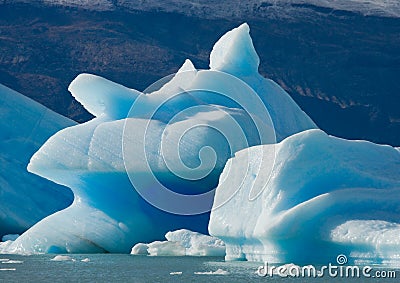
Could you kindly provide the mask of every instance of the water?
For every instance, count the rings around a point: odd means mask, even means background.
[[[0,255],[0,282],[128,282],[243,282],[281,282],[285,281],[294,282],[389,282],[398,282],[398,279],[346,278],[301,278],[259,277],[256,273],[259,264],[246,262],[224,262],[223,258],[213,257],[153,257],[112,254],[92,254],[88,255],[69,255],[74,261],[52,261],[55,255],[37,255],[31,256],[9,255]],[[206,274],[196,274],[194,273],[214,272],[219,269],[228,272],[228,275]],[[400,270],[396,270],[396,277],[400,279]],[[82,263],[82,260],[87,258],[91,261]]]

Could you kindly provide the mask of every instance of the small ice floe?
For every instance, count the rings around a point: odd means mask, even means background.
[[[183,272],[179,271],[180,272],[170,272],[170,275],[182,275]]]
[[[16,268],[0,268],[0,271],[16,271]]]
[[[222,269],[218,269],[215,271],[199,272],[194,272],[194,274],[199,275],[227,275],[231,274],[229,272]]]
[[[147,244],[142,243],[138,243],[132,248],[131,253],[131,254],[136,255],[149,255],[148,248],[149,248]]]
[[[179,230],[167,232],[165,236],[169,242],[177,242],[185,248],[185,255],[190,256],[225,256],[226,253],[225,244],[221,239],[185,229],[181,229]]]
[[[1,258],[0,259],[0,263],[2,263],[10,260],[11,259]]]
[[[85,258],[80,261],[82,262],[90,262],[90,259],[89,258]]]
[[[157,241],[147,244],[143,243],[139,243],[134,246],[131,251],[131,254],[136,255],[165,256],[225,256],[225,245],[223,241],[215,237],[213,237],[185,229],[179,229],[181,230],[171,231],[166,233],[165,237],[168,241]]]
[[[63,255],[58,255],[56,256],[55,257],[50,260],[52,261],[77,261],[69,256]]]
[[[185,247],[182,246],[181,243],[177,242],[165,241],[156,241],[149,244],[148,245],[148,253],[152,256],[185,256],[186,252]]]
[[[23,262],[24,261],[14,260],[10,260],[2,261],[0,260],[1,263],[6,264],[22,264]]]

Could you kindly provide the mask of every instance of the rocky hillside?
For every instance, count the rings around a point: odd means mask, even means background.
[[[249,23],[256,48],[261,58],[260,72],[281,84],[322,129],[333,135],[354,139],[365,139],[400,146],[400,31],[400,18],[372,16],[306,4],[291,5],[292,13],[275,13],[268,2],[251,9],[248,13],[236,14],[231,17],[208,17],[193,13],[182,13],[178,10],[166,12],[162,9],[147,9],[146,11],[114,5],[111,9],[84,9],[74,6],[42,5],[4,1],[0,5],[0,82],[77,121],[90,120],[90,115],[71,97],[67,90],[70,81],[79,73],[86,72],[97,74],[133,88],[144,89],[155,80],[176,71],[186,58],[190,58],[198,68],[207,68],[209,53],[214,43],[223,33],[245,21]],[[254,9],[263,10],[255,15]]]

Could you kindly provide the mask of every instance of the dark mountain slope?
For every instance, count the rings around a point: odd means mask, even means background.
[[[331,134],[352,139],[366,139],[381,143],[400,145],[400,53],[400,19],[392,18],[367,17],[357,14],[305,6],[293,7],[302,12],[291,18],[281,16],[260,18],[242,16],[230,19],[202,19],[174,13],[129,11],[124,9],[101,12],[82,10],[76,8],[37,6],[25,4],[0,4],[0,82],[34,99],[56,111],[78,121],[88,120],[90,116],[68,93],[67,88],[71,80],[79,73],[86,72],[97,74],[133,88],[144,89],[155,80],[176,71],[186,58],[190,58],[198,68],[207,68],[209,53],[214,43],[223,33],[245,21],[250,24],[253,40],[261,59],[260,71],[282,85],[321,128]]]

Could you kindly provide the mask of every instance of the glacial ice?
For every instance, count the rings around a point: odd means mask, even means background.
[[[155,241],[149,244],[148,245],[148,251],[150,256],[184,256],[186,255],[185,251],[185,247],[182,246],[181,243],[177,242],[163,241]]]
[[[221,239],[184,229],[174,231],[170,231],[166,233],[165,237],[168,241],[156,241],[149,244],[139,243],[132,248],[131,254],[138,255],[165,256],[225,256],[225,245]]]
[[[223,240],[226,245],[226,260],[239,260],[266,261],[270,263],[335,263],[336,255],[343,254],[347,256],[350,262],[399,264],[400,252],[400,156],[397,150],[390,146],[379,145],[364,141],[350,141],[330,136],[320,130],[313,129],[296,134],[275,145],[261,145],[239,151],[227,163],[217,188],[209,225],[210,234]]]
[[[170,241],[180,242],[182,246],[184,246],[186,250],[186,255],[195,256],[225,256],[225,245],[223,241],[217,238],[206,235],[201,234],[197,232],[190,231],[186,229],[182,229],[180,230],[167,232],[165,238]]]
[[[31,157],[49,137],[65,127],[76,125],[73,121],[58,114],[30,99],[0,84],[0,117],[1,121],[0,144],[0,238],[6,234],[23,232],[45,217],[70,205],[73,199],[72,192],[67,188],[63,187],[25,171]]]
[[[0,254],[6,254],[8,249],[11,245],[13,242],[12,240],[8,240],[6,241],[0,242]]]
[[[194,272],[194,274],[199,275],[227,275],[231,274],[227,271],[219,268],[215,271],[198,272]]]
[[[20,264],[24,263],[24,261],[16,260],[7,260],[5,261],[0,262],[3,264]]]
[[[9,248],[7,252],[22,253],[60,253],[129,252],[134,243],[158,240],[168,231],[184,228],[206,233],[211,208],[219,175],[228,159],[236,152],[253,145],[274,143],[303,130],[317,128],[313,121],[303,112],[284,90],[272,81],[264,78],[258,72],[259,59],[254,49],[246,23],[224,35],[215,45],[210,55],[210,70],[196,70],[188,59],[178,73],[168,79],[151,86],[143,94],[94,75],[81,74],[71,84],[69,89],[74,97],[90,112],[97,117],[91,121],[64,129],[52,136],[33,156],[28,166],[30,172],[72,189],[75,199],[71,206],[44,219],[18,238]]]
[[[149,255],[148,248],[148,244],[142,243],[138,243],[134,245],[131,251],[131,254],[134,255]]]
[[[50,260],[53,261],[73,261],[74,259],[69,256],[63,255],[56,255],[55,257]]]
[[[176,74],[154,84],[142,93],[93,75],[81,74],[69,86],[72,96],[97,118],[78,126],[38,106],[34,106],[22,99],[4,99],[4,114],[14,107],[6,103],[15,102],[23,117],[30,117],[29,108],[37,117],[33,126],[10,119],[15,116],[11,113],[3,135],[21,137],[21,147],[34,140],[36,147],[56,131],[33,156],[28,166],[29,171],[54,182],[72,189],[75,198],[72,205],[43,219],[14,241],[0,242],[0,252],[15,253],[79,253],[112,252],[157,255],[222,255],[226,253],[226,260],[250,260],[274,263],[325,263],[335,261],[337,254],[346,254],[351,262],[398,264],[400,239],[400,158],[399,149],[363,141],[349,141],[330,136],[318,129],[313,122],[278,85],[258,74],[259,58],[254,49],[246,23],[224,35],[215,45],[210,54],[210,70],[197,70],[188,59]],[[2,143],[4,153],[19,157],[13,144]],[[207,233],[207,225],[212,238],[186,229]],[[21,150],[25,157],[35,151]],[[159,241],[164,234],[168,241]],[[18,202],[10,201],[6,208]],[[27,130],[19,133],[15,129]],[[20,219],[31,219],[25,215]],[[211,216],[207,213],[212,207]]]

